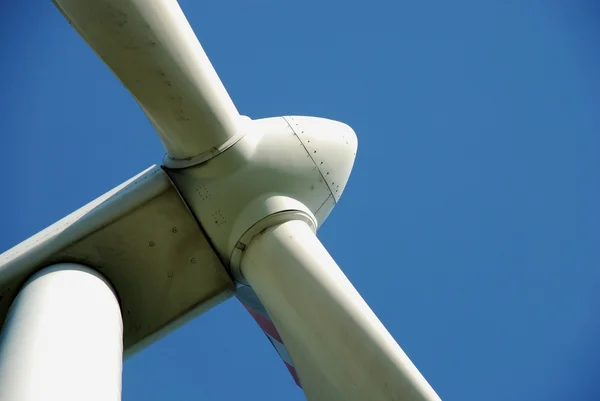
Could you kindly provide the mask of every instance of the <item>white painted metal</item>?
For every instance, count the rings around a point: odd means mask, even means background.
[[[52,0],[71,24],[115,74],[132,94],[153,124],[167,151],[166,165],[173,167],[183,167],[204,161],[227,149],[243,136],[242,119],[195,35],[176,0]]]
[[[358,146],[356,133],[347,125],[337,121],[322,118],[287,116],[286,120],[300,140],[324,179],[335,202],[339,200],[350,176]]]
[[[246,249],[242,257],[242,273],[266,307],[288,350],[299,375],[302,386],[309,401],[342,400],[349,401],[380,400],[429,401],[440,400],[437,395],[355,289],[311,230],[309,226],[299,221],[291,221],[269,229],[255,237]]]
[[[189,319],[209,309],[231,296],[235,286],[200,227],[166,174],[161,168],[154,166],[139,174],[18,245],[0,255],[0,326],[18,290],[28,278],[38,270],[51,264],[74,261],[98,269],[112,284],[118,293],[124,313],[124,350],[127,357],[165,335]]]
[[[122,324],[120,307],[117,298],[108,282],[98,273],[84,266],[72,264],[60,264],[44,269],[33,276],[22,289],[13,304],[0,338],[0,401],[45,401],[49,400],[72,401],[117,401],[121,399],[122,365]]]
[[[294,116],[262,119],[249,122],[247,135],[234,146],[235,152],[226,152],[207,163],[187,169],[168,170],[169,174],[180,191],[182,196],[198,219],[223,260],[227,263],[233,261],[232,267],[236,278],[235,254],[247,244],[243,239],[260,227],[265,227],[263,220],[275,214],[288,213],[288,219],[298,218],[318,227],[324,222],[341,194],[349,178],[357,151],[357,141],[355,132],[346,124],[322,118]]]

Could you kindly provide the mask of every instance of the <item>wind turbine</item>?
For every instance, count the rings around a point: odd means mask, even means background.
[[[357,151],[357,136],[348,125],[323,118],[290,116],[254,120],[240,115],[194,34],[176,0],[54,0],[62,14],[132,94],[156,130],[167,152],[161,167],[151,167],[0,256],[0,320],[3,324],[0,340],[0,400],[121,400],[121,361],[231,296],[236,296],[265,333],[308,400],[440,400],[437,395],[361,297],[315,235],[339,199],[349,178]]]

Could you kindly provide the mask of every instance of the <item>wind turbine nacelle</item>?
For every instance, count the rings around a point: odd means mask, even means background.
[[[341,196],[351,173],[357,150],[357,138],[352,128],[343,123],[323,118],[290,116],[245,121],[243,127],[245,134],[242,139],[225,152],[199,165],[182,169],[167,169],[189,207],[198,219],[223,261],[229,264],[232,272],[238,281],[244,281],[237,269],[242,252],[254,236],[271,226],[292,219],[298,219],[306,222],[316,231],[323,223]]]

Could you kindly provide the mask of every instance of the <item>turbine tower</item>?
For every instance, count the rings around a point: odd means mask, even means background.
[[[391,400],[430,401],[440,399],[358,293],[315,235],[342,195],[352,169],[357,149],[357,136],[347,124],[317,117],[287,116],[253,120],[239,114],[179,6],[176,0],[53,0],[60,12],[137,100],[167,150],[161,166],[153,166],[13,248],[0,255],[0,323],[0,401],[83,400],[120,401],[122,361],[197,316],[235,295],[263,330],[308,400]]]

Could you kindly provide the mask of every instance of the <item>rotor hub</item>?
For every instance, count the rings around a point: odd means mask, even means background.
[[[273,225],[296,219],[305,221],[316,231],[323,223],[339,199],[349,178],[357,151],[357,139],[353,130],[347,125],[336,121],[313,117],[277,117],[246,121],[244,128],[246,135],[228,150],[202,164],[182,169],[167,169],[184,199],[202,226],[220,256],[238,281],[244,281],[238,269],[239,261],[244,250],[253,237]]]

